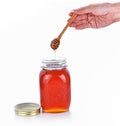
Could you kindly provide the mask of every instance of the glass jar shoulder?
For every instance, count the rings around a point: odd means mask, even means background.
[[[64,69],[51,70],[43,69],[40,71],[40,75],[45,76],[43,75],[51,74],[56,75],[63,74],[67,75],[65,74],[70,74],[68,69],[66,68],[62,68]]]

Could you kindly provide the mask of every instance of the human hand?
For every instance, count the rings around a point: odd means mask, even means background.
[[[68,14],[70,15],[71,17],[74,12],[75,14],[76,12],[77,16],[70,25],[70,27],[73,27],[77,29],[94,28],[100,28],[105,27],[115,22],[120,20],[120,3],[110,4],[112,3],[104,3],[100,4],[92,4],[84,7],[78,8],[80,9],[76,9]]]

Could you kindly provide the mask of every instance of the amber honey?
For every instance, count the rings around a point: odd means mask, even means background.
[[[71,84],[70,74],[67,68],[66,61],[65,59],[61,58],[57,59],[51,59],[43,60],[42,70],[41,70],[39,75],[40,93],[40,101],[43,112],[57,113],[58,112],[64,112],[69,110],[71,99]]]

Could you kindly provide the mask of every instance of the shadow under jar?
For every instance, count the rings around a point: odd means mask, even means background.
[[[67,67],[66,63],[66,59],[64,58],[56,58],[54,59],[44,59],[42,62],[42,70],[40,72],[39,76],[40,94],[40,101],[42,109],[43,112],[56,113],[61,112],[65,112],[69,110],[71,99],[71,83],[70,74],[67,68],[65,67]]]

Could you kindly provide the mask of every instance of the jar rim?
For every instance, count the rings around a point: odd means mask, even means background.
[[[67,65],[66,58],[64,57],[57,57],[53,58],[47,57],[42,60],[42,65],[40,66],[44,69],[53,70],[57,69],[61,69],[67,67]]]

